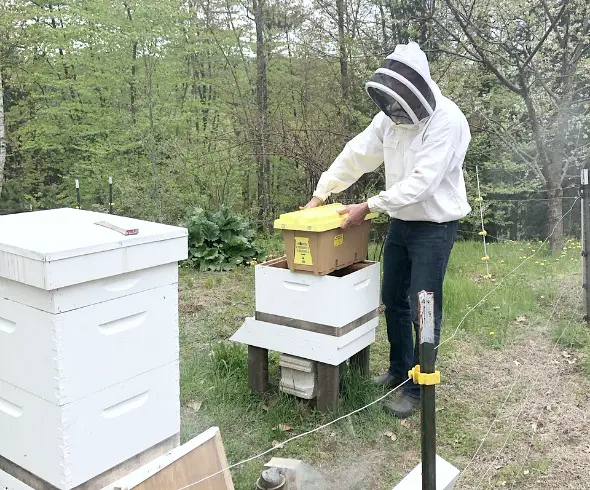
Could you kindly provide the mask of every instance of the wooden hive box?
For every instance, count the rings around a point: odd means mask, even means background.
[[[20,472],[61,490],[72,489],[157,446],[162,453],[177,444],[179,428],[178,280],[177,263],[187,257],[187,231],[182,228],[74,209],[59,209],[0,217],[0,466],[11,473]],[[102,220],[125,229],[136,228],[138,234],[125,236],[112,229],[97,225]]]

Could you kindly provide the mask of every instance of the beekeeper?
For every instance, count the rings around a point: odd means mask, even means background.
[[[366,129],[350,141],[328,170],[322,174],[313,197],[305,208],[321,205],[329,196],[343,191],[352,185],[365,173],[374,171],[384,162],[387,189],[364,202],[346,207],[344,229],[361,224],[369,212],[387,213],[392,219],[384,247],[382,298],[384,305],[390,351],[389,370],[374,380],[378,385],[391,389],[408,379],[408,370],[419,363],[418,343],[414,341],[414,332],[418,334],[417,294],[423,290],[433,292],[435,304],[435,345],[439,344],[443,301],[443,282],[449,258],[457,234],[458,221],[471,211],[467,198],[462,166],[471,137],[467,121],[460,109],[450,100],[443,96],[437,84],[432,80],[426,55],[415,42],[396,47],[366,84],[366,92],[380,110]],[[409,382],[385,406],[395,417],[404,418],[412,414],[419,404],[420,386]]]

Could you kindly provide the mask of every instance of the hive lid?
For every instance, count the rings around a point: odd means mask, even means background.
[[[346,207],[342,204],[338,203],[331,204],[297,211],[289,213],[283,214],[274,222],[275,229],[280,229],[300,231],[323,232],[341,227],[347,217],[338,213]],[[366,216],[365,220],[370,220],[377,217],[378,213],[371,213]]]
[[[178,238],[187,237],[187,230],[183,228],[118,216],[68,208],[0,216],[0,252],[45,262],[59,260],[121,248]],[[138,229],[138,234],[125,236],[111,229],[95,224],[102,220],[124,229]]]

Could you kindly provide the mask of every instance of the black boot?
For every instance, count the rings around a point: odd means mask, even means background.
[[[402,394],[394,400],[385,403],[385,407],[388,412],[392,415],[397,418],[404,419],[409,417],[417,410],[419,406],[420,400],[419,398],[412,397],[405,394]]]
[[[402,384],[405,380],[392,375],[388,370],[386,372],[373,378],[372,381],[376,386],[381,387],[388,389],[392,389]]]

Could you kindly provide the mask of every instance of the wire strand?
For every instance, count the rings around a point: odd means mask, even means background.
[[[476,164],[476,172],[477,186],[479,206],[480,211],[481,225],[481,235],[483,240],[484,256],[486,272],[486,278],[490,278],[489,269],[489,260],[487,251],[486,234],[484,224],[483,201],[481,194],[479,174],[478,166]]]
[[[516,376],[510,387],[508,392],[496,414],[493,420],[471,459],[461,472],[459,479],[463,476],[469,467],[470,467],[477,457],[492,430],[504,409],[519,379]],[[564,288],[554,305],[550,316],[547,321],[547,327],[552,319],[565,293],[565,288]],[[529,362],[535,352],[531,351],[526,362]]]
[[[451,336],[438,344],[434,349],[438,349],[443,345],[451,340],[456,336],[467,317],[481,305],[496,291],[502,286],[506,280],[510,277],[526,263],[536,256],[554,234],[559,224],[566,216],[570,214],[579,198],[578,198],[564,215],[557,222],[549,235],[539,246],[532,255],[528,256],[524,259],[512,270],[508,273],[498,282],[496,286],[483,296],[477,304],[467,311],[458,324],[455,330]]]
[[[562,331],[554,347],[551,352],[552,355],[565,333],[569,329],[578,313],[574,310],[567,325]],[[531,438],[527,452],[523,461],[519,474],[522,474],[532,447],[533,445],[536,432],[534,431]],[[537,425],[541,418],[541,414],[544,412],[540,412],[537,418]],[[577,300],[578,304],[582,296],[582,292],[580,292],[580,295]],[[533,382],[533,387],[537,384],[538,378]],[[556,384],[561,381],[558,377]],[[510,487],[513,488],[514,486],[514,481]],[[519,414],[519,417],[522,411],[522,407]]]
[[[253,456],[234,464],[220,470],[215,473],[203,478],[200,480],[180,488],[177,490],[185,490],[208,480],[225,472],[242,465],[257,459],[277,450],[282,448],[287,444],[301,438],[319,431],[366,409],[385,399],[409,382],[409,378],[402,383],[377,399],[362,407],[335,419],[334,420],[308,431],[290,438],[267,450],[255,456]]]

